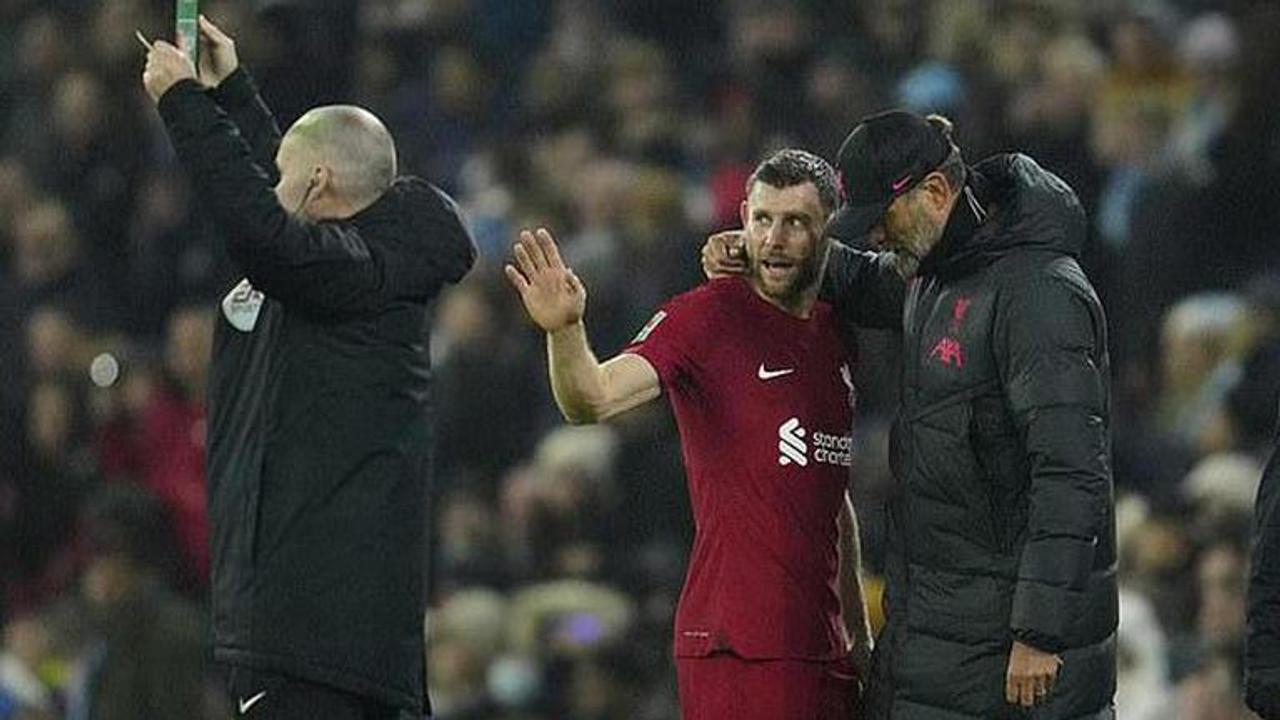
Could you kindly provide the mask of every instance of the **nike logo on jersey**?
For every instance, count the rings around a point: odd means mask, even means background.
[[[796,368],[786,368],[774,370],[768,370],[763,362],[758,369],[757,375],[760,380],[767,380],[787,375],[793,373]]]
[[[243,698],[238,701],[238,706],[239,714],[242,715],[246,714],[252,707],[265,697],[267,691],[262,691],[246,699]]]

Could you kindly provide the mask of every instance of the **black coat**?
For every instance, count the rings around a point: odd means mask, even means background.
[[[1248,598],[1247,633],[1245,664],[1246,703],[1264,720],[1280,720],[1280,436],[1278,436],[1277,448],[1266,467],[1257,496]]]
[[[312,223],[286,213],[271,192],[280,133],[246,74],[239,70],[212,93],[187,80],[163,95],[159,108],[181,163],[189,171],[197,194],[225,237],[229,257],[246,278],[222,300],[211,371],[208,469],[215,655],[220,661],[289,674],[418,711],[424,703],[423,631],[426,501],[433,434],[428,306],[445,284],[458,281],[472,265],[476,250],[453,201],[421,179],[400,178],[380,199],[348,220]]]
[[[1117,599],[1112,482],[1109,459],[1109,392],[1106,324],[1098,299],[1076,260],[1087,232],[1084,214],[1070,187],[1023,155],[991,157],[974,168],[941,240],[909,285],[902,319],[904,360],[901,407],[891,440],[891,463],[897,484],[889,502],[886,603],[887,625],[880,638],[869,694],[870,717],[895,719],[1102,718],[1113,716]],[[1047,703],[1030,715],[1004,702],[1005,675],[1013,639],[1060,654],[1065,663]],[[827,290],[847,313],[865,312],[878,290],[869,279],[883,277],[884,258],[837,247],[830,264]]]

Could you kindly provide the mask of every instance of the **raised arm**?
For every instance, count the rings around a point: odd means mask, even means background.
[[[211,88],[211,96],[226,112],[249,147],[254,161],[266,174],[272,184],[279,180],[274,158],[281,142],[281,133],[273,115],[262,99],[250,75],[239,64],[234,40],[202,14],[199,19],[201,50],[199,61],[198,76],[201,83]]]
[[[150,48],[142,79],[164,122],[178,157],[225,239],[228,256],[258,290],[321,319],[339,319],[379,310],[388,303],[408,298],[416,300],[429,298],[445,283],[457,281],[471,266],[476,252],[453,201],[423,181],[399,179],[373,204],[360,212],[367,229],[359,222],[313,222],[282,207],[265,168],[254,161],[244,137],[196,78],[196,72],[183,52],[171,44],[157,40]],[[393,222],[408,229],[408,233],[385,229]]]
[[[661,391],[659,376],[650,363],[639,355],[625,353],[601,364],[590,348],[583,321],[586,299],[585,287],[569,267],[564,265],[552,236],[548,230],[540,229],[535,233],[523,231],[514,250],[515,264],[504,267],[507,277],[519,293],[530,318],[546,332],[549,372],[555,400],[566,420],[576,424],[597,422],[638,406],[659,396]]]
[[[279,181],[279,173],[275,160],[281,141],[281,133],[274,117],[259,94],[256,85],[247,71],[241,68],[237,70],[223,82],[215,87],[211,92],[213,98],[226,112],[248,146],[254,161],[262,170],[272,185]]]
[[[290,213],[280,205],[264,167],[253,161],[247,144],[221,108],[192,80],[179,82],[161,96],[158,106],[177,154],[224,239],[228,257],[256,288],[290,305],[326,317],[364,312],[377,307],[388,298],[385,268],[393,266],[385,257],[378,256],[357,231],[339,224],[310,222]]]

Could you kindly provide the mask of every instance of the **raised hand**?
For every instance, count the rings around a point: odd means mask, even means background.
[[[184,52],[177,47],[163,40],[157,40],[149,45],[143,76],[143,83],[149,95],[157,102],[166,91],[183,79],[195,79],[195,70]]]
[[[199,15],[200,54],[199,59],[199,81],[209,87],[216,87],[238,68],[238,58],[234,40],[203,15]]]
[[[743,230],[731,230],[716,233],[710,236],[704,244],[701,253],[703,271],[708,279],[738,274],[744,274],[747,270]]]
[[[547,229],[539,229],[535,232],[524,230],[514,248],[515,266],[507,264],[504,269],[509,280],[519,293],[526,310],[533,322],[547,332],[554,332],[580,322],[585,311],[586,289],[571,269],[564,265],[553,237]]]

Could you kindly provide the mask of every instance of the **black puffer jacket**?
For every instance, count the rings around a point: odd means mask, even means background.
[[[1023,155],[993,156],[975,167],[940,244],[908,287],[904,316],[903,402],[892,439],[892,464],[897,484],[889,509],[886,610],[888,622],[879,643],[869,699],[870,717],[902,719],[1112,718],[1117,607],[1112,479],[1109,458],[1109,392],[1105,321],[1098,299],[1076,260],[1087,230],[1084,215],[1070,187]],[[1013,639],[1060,654],[1065,663],[1048,701],[1030,714],[1004,702],[1005,675]],[[867,297],[872,257],[839,248],[834,253],[826,291],[846,300]],[[836,304],[853,315],[859,311],[848,302]]]
[[[1277,447],[1265,470],[1257,497],[1248,600],[1248,628],[1245,667],[1246,698],[1249,705],[1264,720],[1280,720],[1280,436],[1277,436]]]
[[[423,622],[428,493],[434,425],[429,355],[430,305],[446,285],[457,281],[471,268],[477,252],[454,201],[421,178],[401,177],[374,203],[346,220],[312,222],[287,213],[271,191],[280,132],[246,72],[239,69],[212,92],[185,80],[166,92],[158,105],[176,152],[206,208],[226,238],[227,254],[245,278],[221,302],[210,378],[208,464],[214,654],[219,661],[321,683],[420,713],[425,701]]]

